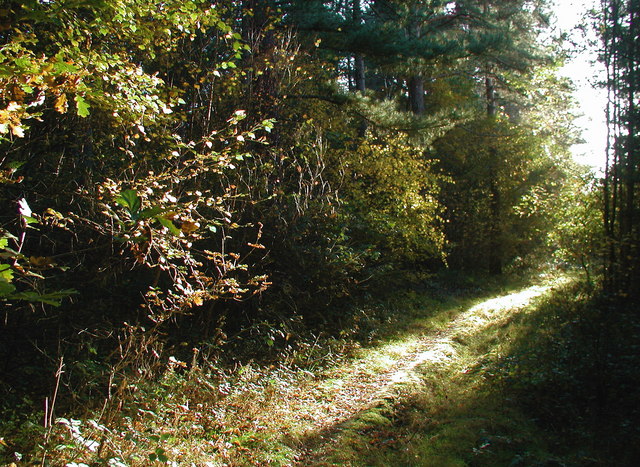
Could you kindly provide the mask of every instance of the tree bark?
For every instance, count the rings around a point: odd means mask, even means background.
[[[365,64],[363,54],[354,54],[354,79],[356,92],[364,96],[366,91],[365,70]],[[353,0],[352,11],[354,23],[358,28],[362,20],[362,14],[360,0]],[[367,123],[364,119],[360,121],[358,129],[358,136],[362,138],[366,136],[367,127]]]
[[[420,74],[415,74],[408,79],[408,93],[410,110],[416,115],[423,115],[425,112],[424,87],[424,77]],[[411,39],[419,40],[421,35],[421,25],[420,25],[418,12],[414,10],[412,21],[408,29],[408,34]]]
[[[410,78],[408,83],[409,87],[409,92],[410,110],[416,115],[423,115],[425,112],[424,87],[424,78],[419,75],[415,75]]]
[[[499,163],[498,159],[499,155],[497,148],[492,144],[489,148],[489,188],[490,224],[488,234],[489,234],[488,269],[490,274],[499,275],[503,273],[503,236],[501,196],[497,172]],[[497,113],[497,109],[494,79],[487,73],[485,80],[485,84],[487,108],[487,117],[491,120],[495,120]]]

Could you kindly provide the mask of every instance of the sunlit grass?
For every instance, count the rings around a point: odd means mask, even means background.
[[[98,451],[90,451],[62,427],[57,427],[51,442],[66,448],[48,455],[65,462],[88,463],[111,459],[114,465],[148,465],[150,460],[162,458],[177,465],[463,465],[470,457],[479,463],[505,459],[530,436],[531,422],[503,404],[480,367],[488,360],[508,352],[509,334],[517,331],[506,328],[514,314],[523,312],[530,303],[562,283],[548,279],[543,283],[476,302],[454,299],[438,304],[426,298],[422,315],[393,336],[366,347],[351,346],[349,359],[344,357],[344,350],[336,351],[336,363],[313,371],[288,366],[266,367],[248,363],[224,374],[204,361],[187,370],[179,365],[167,372],[162,381],[137,387],[111,420],[96,418],[96,424],[81,422],[82,439],[95,440],[100,446]],[[538,459],[542,448],[529,445],[528,452],[535,451]],[[497,451],[508,453],[502,459]]]
[[[348,431],[341,435],[346,441],[335,446],[319,465],[414,465],[418,466],[495,465],[518,465],[519,460],[543,459],[549,456],[536,433],[535,424],[503,399],[498,387],[493,385],[487,374],[476,370],[486,361],[507,351],[511,340],[504,334],[517,333],[518,329],[505,329],[512,315],[526,313],[533,302],[566,283],[566,279],[558,279],[482,301],[462,311],[442,330],[432,338],[426,349],[415,354],[411,360],[391,375],[390,381],[397,395],[394,407],[377,406],[379,414],[394,421],[392,430],[387,426],[369,424],[366,430],[359,424],[359,433]],[[495,337],[501,334],[502,340]],[[408,340],[405,345],[412,346]]]

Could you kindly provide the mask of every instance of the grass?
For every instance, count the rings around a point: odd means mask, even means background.
[[[423,361],[416,369],[418,377],[398,387],[390,405],[387,401],[372,408],[386,423],[378,423],[367,413],[366,418],[356,413],[329,450],[308,465],[393,466],[635,466],[640,452],[640,430],[638,426],[638,372],[630,362],[640,358],[632,348],[640,343],[640,325],[637,314],[619,313],[613,322],[603,323],[603,312],[609,311],[574,281],[547,290],[530,303],[514,306],[513,299],[497,313],[486,313],[475,307],[454,319],[453,329],[447,334],[448,356]],[[493,301],[488,309],[500,310],[499,301]]]
[[[332,445],[329,452],[314,460],[308,465],[414,465],[418,466],[511,465],[531,465],[535,462],[544,462],[555,458],[546,448],[546,442],[535,422],[506,397],[502,387],[485,367],[508,353],[510,345],[524,329],[518,322],[518,317],[532,313],[536,308],[536,304],[525,304],[528,299],[542,290],[529,288],[519,293],[507,294],[501,301],[496,299],[469,307],[453,316],[448,312],[447,322],[441,324],[441,334],[424,354],[415,370],[416,376],[396,387],[392,405],[386,400],[356,416],[341,427],[338,443]],[[443,315],[437,315],[430,322],[441,322]]]
[[[400,315],[396,311],[369,321],[365,312],[358,318],[355,332],[368,338],[357,341],[350,336],[317,338],[282,360],[268,365],[249,362],[225,369],[209,359],[195,358],[191,364],[171,360],[161,381],[128,383],[125,397],[109,402],[101,411],[70,418],[53,426],[47,443],[29,447],[6,435],[0,443],[0,452],[9,462],[22,445],[23,464],[41,461],[54,465],[161,465],[270,465],[525,466],[532,465],[587,465],[598,456],[598,450],[583,449],[587,439],[579,430],[587,431],[592,420],[580,411],[590,403],[588,394],[573,404],[567,398],[577,384],[584,384],[563,359],[573,359],[575,351],[561,353],[565,345],[578,339],[577,324],[589,319],[575,299],[581,292],[571,285],[557,283],[554,289],[505,287],[499,293],[451,291],[434,300],[434,293],[409,291],[387,302],[388,309],[407,311]],[[557,410],[564,416],[571,413],[579,422],[551,417],[545,412]],[[15,429],[13,435],[28,432],[26,425]]]

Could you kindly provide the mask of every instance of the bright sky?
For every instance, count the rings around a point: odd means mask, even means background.
[[[576,55],[562,70],[562,74],[571,78],[577,88],[575,96],[579,106],[578,113],[583,115],[575,122],[583,130],[582,136],[586,143],[579,145],[575,145],[572,150],[577,161],[603,171],[605,163],[606,131],[605,115],[606,101],[606,91],[594,86],[594,82],[604,74],[604,67],[598,63],[594,64],[596,53],[592,50],[587,50]],[[587,43],[580,32],[572,30],[579,24],[587,10],[598,6],[598,0],[552,0],[555,5],[556,25],[560,30],[569,32],[574,40],[582,44]]]

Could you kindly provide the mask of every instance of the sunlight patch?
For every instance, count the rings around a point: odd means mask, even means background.
[[[400,370],[391,375],[390,384],[396,384],[405,382],[414,381],[419,379],[418,375],[415,371],[416,367],[423,364],[430,363],[435,364],[448,363],[457,357],[457,352],[451,340],[446,336],[432,343],[428,349],[416,355],[415,358]]]
[[[547,291],[552,286],[532,286],[522,291],[499,297],[487,300],[469,309],[469,313],[485,312],[490,315],[500,312],[503,312],[515,308],[519,308],[527,305],[535,298]]]
[[[392,385],[419,381],[419,374],[415,371],[418,366],[424,364],[450,364],[459,357],[453,341],[452,337],[460,333],[469,336],[478,332],[488,324],[496,321],[496,315],[502,314],[506,316],[509,311],[520,309],[528,305],[536,298],[546,293],[554,287],[566,282],[564,278],[547,285],[535,285],[514,293],[486,300],[470,308],[451,323],[445,334],[427,344],[429,348],[414,355],[408,362],[389,376],[387,391]],[[414,346],[417,342],[413,340],[401,345],[393,344],[394,351]]]

